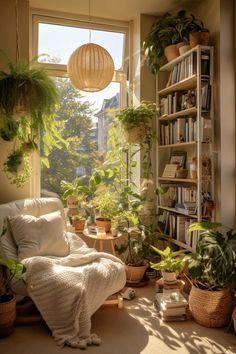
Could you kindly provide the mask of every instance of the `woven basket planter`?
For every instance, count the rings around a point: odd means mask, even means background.
[[[8,336],[13,332],[14,328],[14,323],[16,316],[16,299],[14,296],[12,299],[6,302],[1,302],[0,305],[0,337],[4,337]]]
[[[232,297],[231,293],[229,289],[225,289],[217,291],[210,291],[199,289],[194,286],[192,286],[189,297],[189,305],[191,313],[195,321],[200,324],[207,327],[221,327],[225,326],[230,322],[232,311],[233,306]]]

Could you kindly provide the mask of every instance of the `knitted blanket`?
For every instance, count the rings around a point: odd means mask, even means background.
[[[121,289],[125,284],[126,279],[124,267],[121,261],[116,257],[107,253],[98,252],[94,249],[88,247],[76,234],[68,233],[68,238],[70,245],[70,254],[66,257],[46,257],[38,256],[26,259],[22,261],[26,267],[27,288],[30,295],[48,326],[51,330],[54,338],[59,346],[67,345],[84,349],[87,345],[94,344],[100,344],[100,340],[95,334],[91,334],[91,316],[103,303],[107,297]]]

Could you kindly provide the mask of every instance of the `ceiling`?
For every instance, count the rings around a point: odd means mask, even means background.
[[[129,21],[136,18],[140,13],[157,15],[170,10],[183,9],[183,8],[187,9],[190,4],[192,10],[201,0],[90,0],[91,11],[90,12],[91,16],[120,20],[125,21]],[[29,0],[30,6],[31,7],[48,10],[84,15],[89,15],[89,0]]]

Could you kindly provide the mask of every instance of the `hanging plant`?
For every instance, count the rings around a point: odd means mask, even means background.
[[[60,131],[59,122],[55,121],[55,112],[59,102],[59,97],[55,83],[53,79],[49,77],[45,70],[35,68],[30,68],[36,59],[30,62],[20,61],[14,64],[8,60],[8,70],[4,71],[0,71],[0,137],[8,141],[14,140],[22,145],[20,150],[13,150],[15,159],[17,151],[19,155],[21,150],[28,153],[35,150],[39,147],[36,142],[41,134],[41,146],[45,156],[49,153],[50,149],[55,145],[59,147],[64,142],[60,135]],[[9,172],[8,166],[12,160],[12,154],[10,154],[7,159],[5,166]],[[28,168],[25,177],[21,179],[21,186],[26,180],[26,176],[30,176]],[[15,177],[11,182],[15,181]]]
[[[12,184],[16,184],[17,187],[21,187],[24,185],[31,175],[31,169],[29,161],[29,157],[28,154],[26,154],[22,148],[16,148],[18,149],[13,149],[13,151],[8,155],[7,159],[4,163],[4,171],[6,172],[7,176]]]

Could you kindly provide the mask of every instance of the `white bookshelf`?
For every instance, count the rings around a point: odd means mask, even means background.
[[[175,204],[182,204],[186,202],[196,203],[196,213],[185,217],[190,219],[198,221],[214,219],[214,213],[205,207],[214,201],[214,183],[213,152],[214,125],[213,96],[213,47],[203,46],[197,46],[186,53],[161,67],[157,77],[157,104],[160,106],[161,114],[157,121],[158,142],[157,147],[157,185],[166,186],[171,187],[170,205],[162,205],[158,199],[158,213],[163,213],[163,210],[173,221],[181,213],[175,209]],[[188,170],[187,178],[165,177],[163,174],[166,164],[170,164],[170,157],[177,152],[185,151],[186,158],[184,169]],[[175,231],[179,236],[179,230],[172,230],[176,226],[171,225],[171,232],[172,236],[167,236],[168,240],[180,246],[189,250],[193,250],[196,244],[196,234],[194,243],[187,244],[176,239]],[[190,173],[190,165],[193,158],[196,158],[197,172],[197,178],[193,179]],[[191,193],[184,195],[180,191],[185,191],[186,186],[191,192],[191,188],[195,191],[191,197],[194,200],[183,200],[190,197]],[[202,159],[204,159],[208,165],[207,170]],[[177,192],[175,196],[175,187]]]

